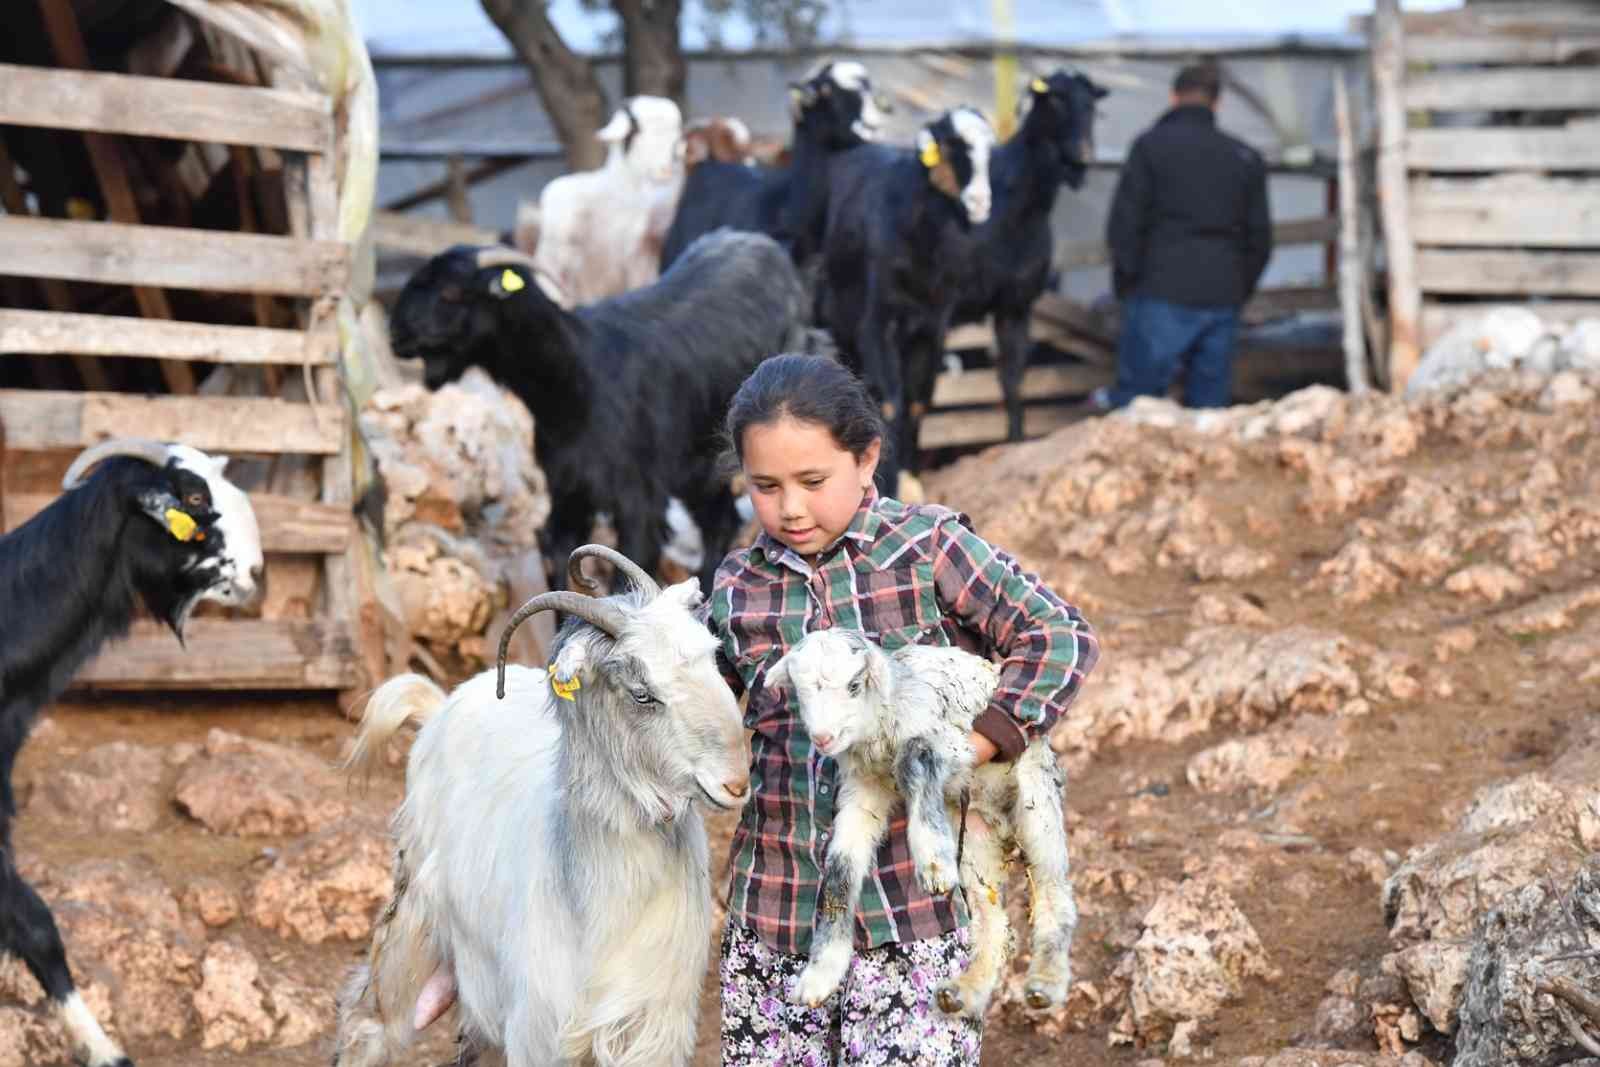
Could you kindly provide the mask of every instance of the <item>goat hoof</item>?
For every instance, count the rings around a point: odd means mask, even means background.
[[[1065,999],[1065,990],[1057,983],[1034,980],[1025,983],[1023,997],[1026,1008],[1033,1012],[1042,1012],[1052,1010],[1062,1004]]]
[[[943,896],[949,894],[955,887],[954,880],[944,872],[953,869],[953,864],[947,867],[935,861],[917,870],[918,881],[924,892],[932,896]]]
[[[959,989],[953,985],[946,985],[939,988],[936,993],[936,1001],[941,1011],[948,1015],[961,1015],[964,1010],[964,1003]]]

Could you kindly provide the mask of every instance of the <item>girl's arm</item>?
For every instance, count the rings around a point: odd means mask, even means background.
[[[999,758],[1016,759],[1031,738],[1049,730],[1071,704],[1099,655],[1098,643],[1089,624],[1077,610],[1046,587],[1038,577],[1024,572],[1013,557],[975,534],[964,516],[954,516],[940,524],[934,556],[935,582],[940,607],[967,629],[980,635],[1000,659],[1000,679],[990,705],[974,723],[974,732],[995,747]],[[981,742],[973,743],[980,762],[985,761]]]

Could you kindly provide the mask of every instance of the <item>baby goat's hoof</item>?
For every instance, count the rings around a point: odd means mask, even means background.
[[[1027,1010],[1034,1012],[1042,1012],[1049,1011],[1059,1006],[1064,998],[1064,992],[1056,988],[1054,984],[1038,981],[1029,981],[1024,985],[1023,997]]]
[[[838,987],[840,979],[825,973],[821,969],[808,966],[800,974],[796,989],[796,1000],[810,1008],[820,1008]]]
[[[936,992],[936,1002],[941,1011],[948,1015],[962,1015],[965,1007],[960,988],[955,983],[939,986]]]
[[[924,892],[932,896],[941,896],[949,894],[955,887],[954,873],[955,869],[954,863],[945,864],[938,861],[932,861],[915,868],[919,884]]]

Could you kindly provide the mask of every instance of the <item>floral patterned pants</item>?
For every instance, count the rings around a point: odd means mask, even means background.
[[[752,930],[730,920],[723,936],[720,970],[722,1014],[722,1067],[880,1067],[884,1065],[917,1065],[921,1067],[977,1067],[982,1035],[981,1024],[942,1013],[932,1001],[939,984],[961,972],[970,955],[968,930],[964,929],[933,939],[885,946],[856,954],[842,986],[820,1009],[810,1009],[789,999],[807,958],[778,952],[765,945]]]

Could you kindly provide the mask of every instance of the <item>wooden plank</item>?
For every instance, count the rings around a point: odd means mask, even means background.
[[[320,152],[331,142],[332,102],[322,94],[290,90],[240,87],[190,80],[0,64],[0,124],[158,137],[202,142]]]
[[[1409,169],[1437,171],[1554,170],[1600,169],[1600,136],[1591,128],[1445,128],[1408,130],[1406,136],[1406,162]]]
[[[1600,252],[1455,250],[1431,248],[1417,251],[1417,276],[1422,290],[1432,293],[1520,296],[1544,295],[1600,297]]]
[[[1388,266],[1389,323],[1389,389],[1396,394],[1402,393],[1421,356],[1418,335],[1421,297],[1416,266],[1417,251],[1409,231],[1408,187],[1403,147],[1407,123],[1402,86],[1404,71],[1404,33],[1399,0],[1377,0],[1371,61],[1378,125],[1376,180]]]
[[[347,627],[322,620],[237,620],[198,618],[189,623],[182,646],[164,625],[147,620],[138,621],[126,639],[106,646],[76,676],[72,688],[148,690],[202,689],[339,689],[352,685],[357,675],[354,648]]]
[[[141,222],[139,206],[130,183],[123,155],[123,146],[106,133],[86,132],[84,142],[110,221],[132,225]],[[66,0],[39,0],[41,13],[58,64],[67,74],[84,71],[92,66],[71,3]],[[172,313],[165,292],[146,285],[135,285],[134,292],[136,303],[145,318],[172,319]],[[158,368],[170,392],[191,395],[196,387],[193,369],[184,364],[161,361]],[[72,307],[57,305],[55,311],[72,311]]]
[[[169,360],[225,362],[231,364],[324,364],[331,358],[328,352],[308,348],[304,333],[293,330],[153,320],[138,317],[64,313],[16,309],[0,309],[0,353],[43,354],[71,353],[115,357],[145,356]]]
[[[325,554],[345,551],[350,541],[353,519],[348,508],[279,495],[251,492],[250,499],[258,521],[264,551],[285,554]],[[12,493],[1,506],[0,527],[12,529],[31,518],[57,498],[59,494],[29,493]]]
[[[312,296],[343,289],[349,272],[349,249],[341,243],[197,229],[0,216],[0,244],[6,251],[0,274],[133,285],[143,284],[204,290]]]
[[[1337,291],[1335,286],[1303,286],[1299,287],[1281,287],[1257,291],[1241,312],[1246,323],[1258,323],[1302,312],[1326,311],[1337,310],[1339,306]]]
[[[1585,59],[1600,53],[1600,31],[1563,37],[1553,35],[1525,37],[1502,34],[1481,35],[1433,34],[1408,37],[1405,50],[1407,63],[1481,64],[1559,64]]]
[[[431,257],[456,244],[481,245],[499,244],[499,233],[484,227],[464,224],[453,221],[419,217],[396,212],[376,211],[373,220],[374,242],[379,248]]]
[[[1069,396],[1081,396],[1108,379],[1103,367],[1079,365],[1050,365],[1030,367],[1023,373],[1022,394],[1025,400],[1053,399]],[[977,368],[956,373],[944,372],[936,379],[933,401],[934,408],[968,405],[1002,403],[1003,397],[998,372],[993,368]]]
[[[1337,239],[1338,219],[1332,216],[1315,216],[1278,221],[1273,224],[1273,240],[1275,248],[1306,244],[1323,244]],[[1111,262],[1109,247],[1102,241],[1097,240],[1060,241],[1055,259],[1055,267],[1059,270],[1081,270],[1107,265]]]
[[[244,397],[147,397],[113,393],[86,393],[33,390],[0,390],[0,418],[8,427],[9,447],[14,450],[77,449],[114,436],[135,435],[189,444],[200,449],[225,453],[277,453],[336,454],[342,439],[342,408],[333,404],[315,413],[311,406],[270,398]]]
[[[1583,109],[1600,108],[1600,80],[1591,68],[1560,68],[1515,67],[1505,68],[1438,71],[1412,76],[1403,85],[1404,104],[1408,110]]]
[[[1404,16],[1404,29],[1409,41],[1410,35],[1538,37],[1569,34],[1600,34],[1600,13],[1592,4],[1583,2],[1549,2],[1545,0],[1520,0],[1514,3],[1471,3],[1459,7],[1437,11],[1411,11]],[[1365,17],[1355,20],[1358,25],[1369,24]]]
[[[1351,394],[1363,394],[1369,391],[1365,342],[1361,316],[1360,295],[1367,283],[1359,247],[1359,201],[1360,193],[1354,132],[1350,112],[1345,70],[1335,69],[1332,74],[1335,104],[1335,120],[1339,176],[1336,184],[1339,198],[1339,235],[1337,268],[1346,382]]]
[[[1421,321],[1421,333],[1424,345],[1432,345],[1450,329],[1463,321],[1476,320],[1498,307],[1513,306],[1520,310],[1534,310],[1544,322],[1570,324],[1584,318],[1600,318],[1600,300],[1594,301],[1551,301],[1503,303],[1473,301],[1454,303],[1424,302]]]
[[[1522,174],[1509,181],[1499,178],[1471,181],[1416,180],[1411,184],[1411,222],[1415,242],[1422,245],[1520,246],[1573,248],[1600,245],[1600,199],[1595,188],[1568,181],[1542,181]]]
[[[924,450],[945,447],[983,445],[1005,441],[1007,434],[1007,417],[1004,411],[935,412],[924,418],[920,431],[919,448]],[[1085,411],[1065,404],[1024,408],[1024,433],[1026,437],[1042,436],[1084,417]],[[1114,380],[1114,373],[1102,370],[1099,384],[1110,385]]]

